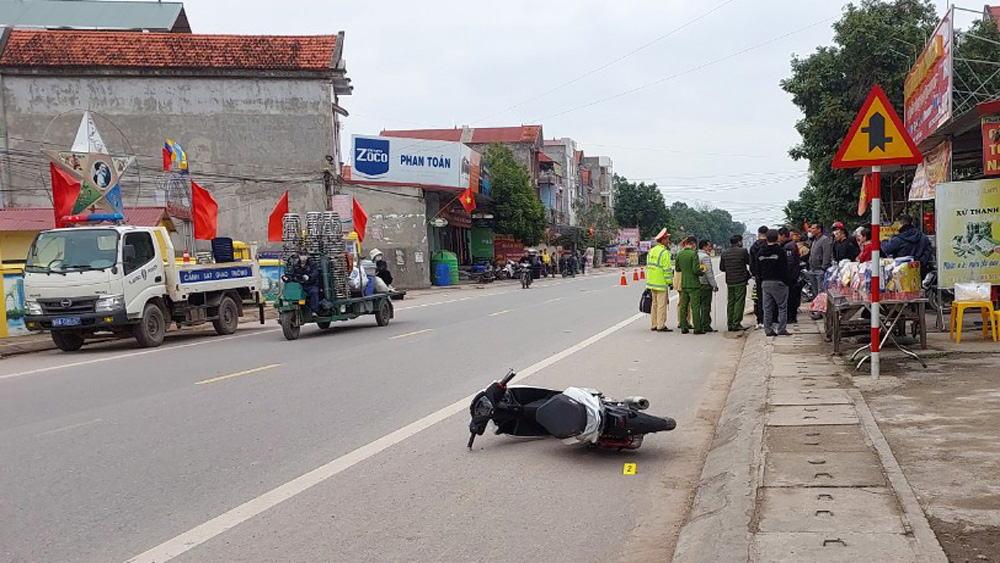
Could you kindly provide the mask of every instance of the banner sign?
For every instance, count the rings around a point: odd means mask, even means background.
[[[353,135],[352,140],[353,168],[351,172],[352,181],[371,181],[415,185],[444,186],[464,189],[470,187],[478,193],[481,168],[481,156],[462,143],[456,142],[401,138]]]
[[[949,10],[936,28],[918,59],[907,75],[904,85],[904,126],[918,145],[944,123],[952,117],[953,29],[953,11]]]
[[[246,278],[252,277],[252,268],[247,266],[237,266],[225,268],[190,270],[180,270],[179,275],[181,284],[190,283],[194,283],[229,279]]]
[[[652,249],[653,241],[640,241],[638,245],[638,250],[641,252],[648,252]]]
[[[1000,116],[982,116],[983,171],[985,175],[989,176],[996,175],[1000,175]]]
[[[637,247],[640,241],[640,233],[639,228],[620,228],[617,237],[615,244],[619,246],[623,246],[631,248]]]
[[[495,258],[505,261],[510,260],[516,262],[523,256],[525,247],[523,243],[510,236],[495,234],[493,240],[494,252]]]
[[[951,142],[946,140],[939,144],[924,155],[924,161],[918,165],[911,186],[908,199],[913,201],[934,200],[936,186],[948,180],[951,165],[952,147]]]
[[[936,194],[936,212],[937,256],[940,288],[951,288],[957,283],[975,281],[1000,285],[1000,179],[944,183],[938,186]]]

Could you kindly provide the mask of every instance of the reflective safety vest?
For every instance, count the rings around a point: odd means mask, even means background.
[[[663,244],[658,244],[651,249],[647,256],[647,283],[646,287],[655,291],[664,291],[668,289],[668,286],[673,284],[673,269],[669,250]]]

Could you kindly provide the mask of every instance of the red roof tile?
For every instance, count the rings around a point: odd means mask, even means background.
[[[542,125],[524,125],[515,127],[481,128],[471,128],[471,139],[467,142],[475,144],[500,143],[526,143],[533,144],[540,139],[542,132]],[[461,141],[463,137],[463,129],[459,128],[450,129],[398,130],[383,130],[381,136],[448,141]]]
[[[554,163],[555,161],[547,155],[545,153],[539,152],[538,154],[538,158],[539,162],[550,163]]]
[[[1,208],[0,213],[0,231],[38,231],[55,228],[53,208]],[[126,222],[131,225],[148,227],[157,226],[166,214],[165,208],[157,207],[138,207],[125,209]]]
[[[1000,6],[986,6],[990,16],[1000,29]]]
[[[283,70],[300,70],[321,71],[330,69],[337,43],[337,35],[311,36],[257,36],[77,31],[13,30],[0,58],[0,66],[15,67],[77,67],[186,68]]]

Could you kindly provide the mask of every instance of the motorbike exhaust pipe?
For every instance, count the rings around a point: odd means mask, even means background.
[[[650,405],[649,400],[643,397],[640,396],[628,397],[623,402],[630,407],[634,408],[638,410],[646,410]]]

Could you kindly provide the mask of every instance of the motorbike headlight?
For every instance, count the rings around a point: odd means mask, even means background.
[[[37,301],[29,300],[24,301],[25,310],[28,315],[42,315],[43,311],[41,305]]]
[[[95,304],[95,312],[100,313],[104,313],[116,311],[124,308],[125,304],[124,300],[124,296],[118,295],[114,296],[101,297]]]

